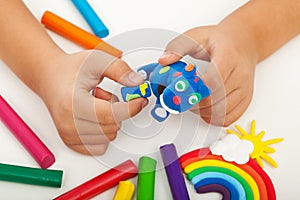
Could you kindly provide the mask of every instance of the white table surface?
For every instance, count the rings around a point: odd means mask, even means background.
[[[5,64],[0,62],[0,93],[53,152],[56,157],[56,163],[49,168],[64,170],[63,184],[61,189],[6,182],[0,181],[0,199],[35,199],[40,200],[53,198],[90,179],[107,170],[107,166],[113,166],[127,159],[133,159],[136,163],[141,155],[150,155],[159,160],[158,170],[156,176],[155,199],[162,200],[172,199],[164,170],[161,167],[161,160],[158,147],[166,143],[173,142],[177,145],[179,155],[190,150],[208,145],[224,133],[224,129],[207,125],[193,114],[187,113],[177,116],[171,116],[167,122],[162,124],[155,123],[148,115],[151,105],[137,117],[125,122],[116,140],[112,143],[104,156],[92,157],[81,155],[67,148],[60,139],[49,114],[43,102],[12,73]],[[248,130],[251,120],[257,119],[257,131],[266,130],[265,140],[278,137],[284,137],[284,142],[272,146],[278,150],[272,156],[280,166],[276,169],[266,165],[265,169],[273,181],[279,200],[299,199],[300,194],[297,190],[300,184],[299,137],[300,89],[299,79],[300,71],[300,36],[292,40],[270,57],[258,65],[256,71],[254,97],[248,109],[236,123]],[[155,28],[173,31],[180,33],[192,27],[218,23],[222,19],[231,12],[247,1],[243,0],[233,0],[221,1],[217,0],[205,1],[188,0],[184,1],[164,0],[141,1],[135,0],[124,1],[120,0],[89,0],[91,4],[111,31],[107,39],[120,38],[129,31],[145,28]],[[50,10],[87,30],[91,31],[87,24],[69,0],[24,0],[39,21],[45,10]],[[5,163],[35,167],[39,166],[1,122],[0,124],[0,162]],[[49,31],[50,35],[57,44],[67,52],[71,53],[81,50],[80,47]],[[142,49],[129,54],[123,58],[132,66],[148,61]],[[191,184],[187,182],[189,193],[192,200],[205,199],[220,199],[219,194],[210,194],[200,195],[195,192]],[[116,188],[112,188],[93,199],[112,199]],[[152,59],[162,53],[157,51],[152,54]],[[137,179],[133,177],[132,181],[136,183]]]

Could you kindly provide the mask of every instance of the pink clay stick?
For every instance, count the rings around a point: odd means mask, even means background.
[[[14,135],[33,157],[38,163],[41,167],[45,169],[52,165],[55,161],[55,157],[54,156],[50,151],[44,144],[26,124],[20,117],[12,108],[3,98],[0,94],[0,119]]]

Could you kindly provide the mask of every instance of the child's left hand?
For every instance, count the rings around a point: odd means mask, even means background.
[[[207,122],[216,125],[227,126],[236,120],[244,113],[252,99],[255,66],[257,62],[257,57],[254,46],[251,42],[251,38],[246,32],[232,26],[223,27],[219,26],[209,26],[207,27],[200,27],[189,30],[169,43],[164,54],[159,60],[160,65],[167,65],[176,62],[184,56],[189,55],[195,58],[210,61],[210,63],[204,75],[204,79],[212,92],[210,97],[203,100],[191,110],[199,115]]]

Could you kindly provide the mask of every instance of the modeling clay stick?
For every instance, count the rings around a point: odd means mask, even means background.
[[[57,187],[61,187],[63,171],[59,170],[49,170],[19,166],[10,165],[6,164],[0,164],[0,180],[14,182],[44,186]]]
[[[54,156],[50,151],[44,144],[26,124],[12,108],[2,97],[0,94],[0,119],[14,135],[33,157],[38,163],[42,168],[47,168],[52,165],[55,161],[55,157]]]
[[[118,187],[114,196],[113,200],[131,200],[134,193],[134,188],[135,188],[133,183],[129,181],[120,181]]]
[[[96,36],[100,37],[101,38],[106,37],[109,33],[109,31],[102,21],[98,16],[90,5],[87,1],[88,0],[72,0],[73,3],[82,15],[86,21],[92,29]]]
[[[76,200],[89,199],[101,193],[110,188],[115,186],[121,181],[126,180],[133,177],[137,175],[138,170],[134,163],[130,160],[127,160],[119,165],[88,181],[67,192],[56,198],[54,199],[57,200],[71,200],[69,199]]]
[[[189,200],[189,196],[188,193],[183,176],[178,158],[178,156],[174,144],[166,144],[168,145],[161,146],[160,149],[161,154],[168,180],[172,195],[174,200]]]
[[[139,163],[138,183],[137,190],[137,200],[154,200],[155,177],[156,165],[156,160],[153,159],[145,156],[140,158]]]
[[[101,39],[89,33],[75,25],[58,16],[51,12],[47,11],[43,14],[41,21],[46,27],[55,32],[76,43],[88,49],[96,49],[101,50],[116,57],[121,57],[123,52],[105,42]]]

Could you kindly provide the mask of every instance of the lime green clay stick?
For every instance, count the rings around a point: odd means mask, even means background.
[[[14,182],[44,186],[57,187],[61,187],[63,171],[59,170],[48,170],[36,168],[31,168],[27,167],[10,165],[4,164],[0,164],[0,180]]]
[[[139,163],[139,167],[137,193],[137,200],[154,200],[155,177],[156,165],[157,161],[149,157],[144,156],[140,158]]]

